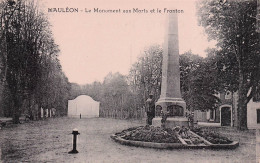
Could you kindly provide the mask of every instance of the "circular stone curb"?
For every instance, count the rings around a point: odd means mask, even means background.
[[[188,132],[193,133],[191,134],[195,135],[201,139],[206,143],[208,144],[211,149],[234,149],[238,147],[239,146],[239,142],[237,141],[233,141],[232,143],[228,144],[214,144],[208,141],[204,138],[195,133],[191,131]]]
[[[238,147],[239,146],[239,142],[238,141],[234,141],[230,144],[212,144],[209,146],[213,149],[234,149]]]
[[[140,141],[126,140],[122,138],[115,135],[111,135],[111,138],[117,142],[124,145],[127,145],[139,147],[155,148],[162,149],[177,149],[184,148],[186,147],[187,149],[187,145],[185,145],[181,143],[162,143],[146,142]]]
[[[234,141],[230,144],[218,144],[200,145],[191,145],[179,143],[164,143],[146,142],[140,141],[126,140],[114,134],[110,136],[113,140],[123,145],[127,145],[131,146],[140,147],[152,148],[161,149],[234,149],[239,146],[239,142],[235,141]]]

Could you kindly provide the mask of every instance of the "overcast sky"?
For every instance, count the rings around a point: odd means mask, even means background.
[[[63,69],[70,82],[81,84],[91,83],[95,81],[102,82],[104,77],[110,72],[119,72],[125,75],[128,74],[130,67],[136,60],[145,47],[156,44],[162,45],[164,36],[164,25],[166,14],[162,13],[123,13],[123,10],[137,8],[141,10],[145,9],[149,12],[153,9],[161,9],[163,13],[164,8],[183,10],[185,13],[178,14],[179,24],[179,48],[180,54],[190,50],[194,53],[202,56],[206,55],[204,50],[209,47],[214,47],[214,43],[209,43],[206,36],[203,31],[203,28],[198,26],[195,7],[195,0],[161,0],[160,2],[156,0],[105,0],[42,0],[43,11],[47,14],[51,23],[54,36],[56,42],[59,46],[61,51],[59,58]],[[62,8],[66,9],[66,7],[73,8],[78,8],[80,12],[70,13],[47,12],[49,8]],[[94,13],[93,8],[106,9],[120,9],[121,13]],[[91,13],[86,13],[84,9],[91,10]]]

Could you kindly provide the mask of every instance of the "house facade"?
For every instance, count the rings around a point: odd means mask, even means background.
[[[238,99],[238,95],[236,91],[235,93],[228,91],[224,92],[222,92],[217,95],[216,96],[220,98],[221,102],[215,110],[210,110],[204,111],[196,110],[194,113],[194,118],[195,122],[198,122],[198,124],[203,123],[208,125],[221,126],[226,126],[237,127],[238,125],[237,114]],[[249,129],[253,129],[260,128],[260,101],[257,97],[253,97],[250,101],[247,106],[247,124]]]

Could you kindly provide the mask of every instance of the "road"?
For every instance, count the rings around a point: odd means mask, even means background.
[[[219,129],[223,133],[230,136],[234,140],[240,140],[240,145],[237,149],[231,150],[215,150],[205,149],[191,150],[187,149],[177,150],[164,150],[126,146],[114,142],[110,137],[111,134],[118,132],[130,127],[144,125],[144,121],[133,121],[98,118],[86,118],[82,119],[72,118],[53,118],[45,120],[31,122],[7,127],[0,129],[0,139],[1,145],[0,160],[4,162],[73,162],[78,163],[91,162],[113,162],[124,163],[149,162],[153,163],[164,162],[164,163],[171,162],[177,163],[178,162],[198,163],[207,162],[213,163],[234,162],[239,162],[256,163],[256,144],[255,135],[250,132],[227,131]],[[72,135],[70,134],[74,128],[77,128],[80,133],[77,146],[78,154],[67,154],[72,149]]]

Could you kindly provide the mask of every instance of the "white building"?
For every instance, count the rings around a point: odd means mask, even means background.
[[[237,114],[239,113],[237,112],[238,106],[238,96],[237,92],[233,93],[228,91],[226,92],[222,92],[217,96],[221,99],[221,103],[216,110],[209,110],[205,111],[195,110],[194,114],[194,118],[198,123],[198,124],[210,126],[227,126],[236,127],[238,124]],[[260,97],[256,95],[256,96],[251,99],[247,105],[247,125],[248,129],[260,129]]]
[[[71,117],[79,117],[81,114],[81,117],[99,117],[99,110],[100,102],[95,101],[89,96],[85,95],[81,95],[79,96],[73,100],[69,100],[68,103],[68,116]]]
[[[252,98],[247,105],[247,124],[249,129],[260,129],[260,102],[255,101],[254,102]]]

